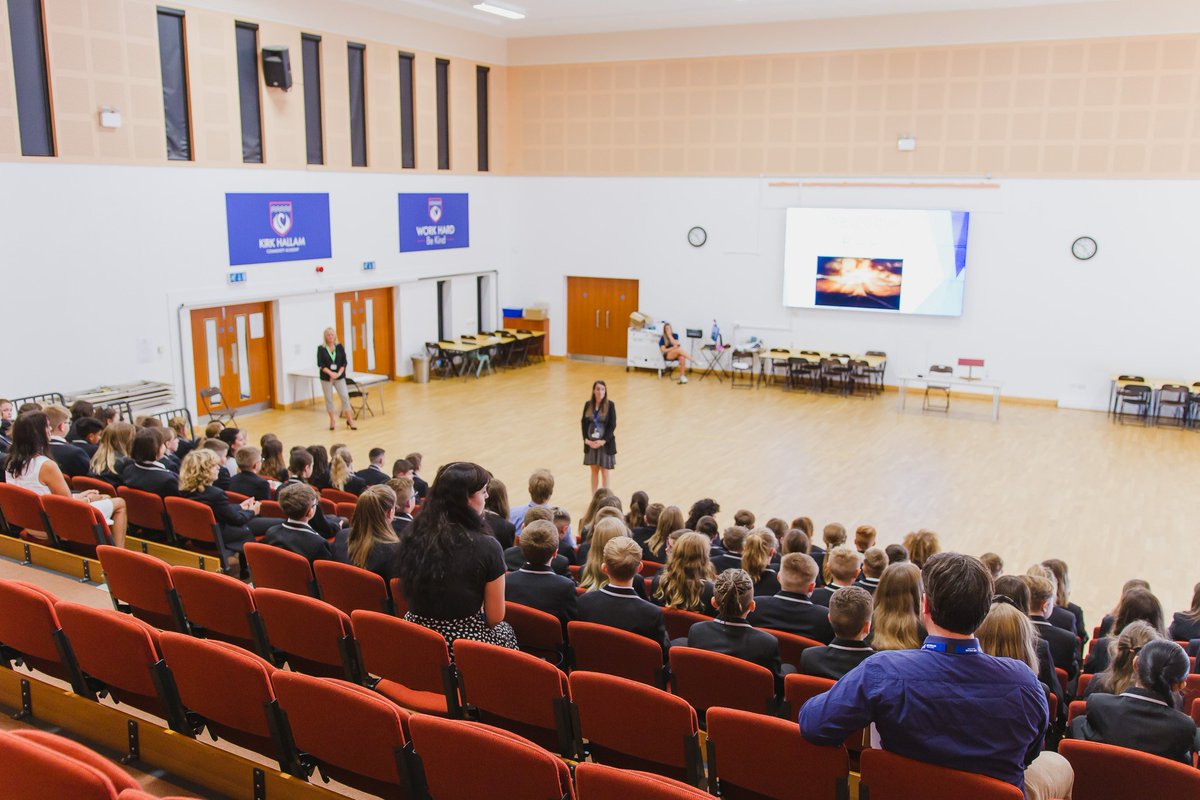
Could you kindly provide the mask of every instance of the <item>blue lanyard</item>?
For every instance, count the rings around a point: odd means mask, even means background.
[[[964,654],[976,654],[980,653],[980,648],[976,640],[972,640],[959,644],[948,645],[944,642],[927,641],[922,645],[921,649],[924,650],[944,653],[949,652],[957,655]]]
[[[594,409],[593,414],[593,425],[595,429],[600,429],[600,417],[598,409]]]

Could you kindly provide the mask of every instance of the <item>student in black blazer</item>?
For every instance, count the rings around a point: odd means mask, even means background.
[[[237,451],[235,458],[238,466],[238,473],[230,478],[229,490],[255,499],[261,502],[271,499],[272,489],[269,481],[258,473],[261,466],[261,452],[258,447],[244,446]]]
[[[399,537],[391,526],[397,506],[396,492],[388,484],[368,488],[357,501],[353,520],[348,530],[347,543],[348,563],[379,575],[386,583],[398,575]]]
[[[558,542],[558,535],[553,523],[542,520],[533,522],[523,529],[520,548],[525,556],[525,563],[517,570],[508,574],[505,583],[505,600],[543,611],[559,619],[565,632],[567,623],[576,618],[578,613],[576,585],[572,579],[555,573],[550,566],[550,561],[555,555]]]
[[[1200,750],[1200,740],[1195,722],[1175,708],[1177,695],[1182,689],[1190,669],[1187,656],[1180,646],[1170,640],[1156,639],[1143,646],[1134,659],[1135,685],[1120,695],[1096,694],[1088,696],[1086,715],[1076,718],[1071,727],[1071,738],[1084,739],[1137,750],[1192,765],[1192,754]]]
[[[334,431],[335,423],[333,396],[334,389],[338,393],[341,405],[341,409],[338,416],[344,417],[348,428],[356,429],[345,379],[348,363],[343,346],[337,340],[336,333],[333,328],[326,328],[323,335],[323,344],[317,348],[317,366],[329,421],[329,429]]]
[[[180,477],[180,496],[209,506],[216,521],[220,525],[224,544],[228,550],[234,551],[234,555],[226,562],[229,567],[236,567],[240,564],[237,556],[245,542],[253,540],[256,536],[265,535],[269,529],[285,521],[277,518],[261,518],[257,516],[260,505],[258,501],[249,498],[239,505],[232,504],[225,492],[214,485],[219,467],[219,456],[211,450],[202,448],[192,452],[185,458]]]
[[[835,637],[829,621],[829,609],[811,602],[810,595],[815,588],[816,564],[810,556],[799,553],[789,553],[783,557],[779,576],[782,589],[775,596],[755,597],[755,607],[748,620],[757,627],[778,630],[803,636],[827,644]]]
[[[100,436],[104,428],[104,423],[94,417],[85,417],[76,421],[73,427],[73,433],[68,435],[68,441],[80,448],[87,454],[89,459],[94,455],[98,447]]]
[[[688,631],[687,646],[740,658],[770,670],[781,684],[783,667],[780,661],[778,640],[770,634],[756,629],[747,621],[747,616],[754,608],[753,583],[745,570],[728,570],[717,576],[712,602],[718,613],[714,621],[696,622]]]
[[[873,607],[872,595],[866,590],[857,586],[841,588],[830,598],[829,621],[834,633],[834,638],[828,645],[806,648],[802,653],[798,671],[804,674],[838,680],[872,654],[874,650],[864,641],[869,633]]]
[[[87,476],[90,468],[90,459],[87,453],[79,447],[69,442],[66,437],[70,424],[70,415],[66,408],[56,405],[49,405],[44,410],[51,428],[50,437],[50,450],[49,454],[58,465],[63,474],[70,477]]]
[[[385,484],[391,477],[387,471],[382,468],[387,453],[383,448],[375,447],[368,452],[369,464],[365,469],[359,470],[354,474],[362,480],[366,486]]]
[[[1189,641],[1200,637],[1200,582],[1194,586],[1191,608],[1187,611],[1175,612],[1171,623],[1168,629],[1168,638],[1177,641]]]
[[[812,593],[811,598],[814,603],[827,607],[833,594],[841,588],[853,585],[859,573],[862,557],[857,551],[850,547],[844,545],[840,545],[828,551],[826,558],[830,581],[827,585],[815,589]]]
[[[606,625],[643,636],[661,644],[664,656],[670,645],[666,633],[664,614],[661,608],[639,597],[633,588],[633,581],[642,579],[637,575],[641,565],[641,548],[629,537],[617,536],[605,544],[602,570],[609,580],[608,585],[589,591],[578,598],[578,620]]]
[[[1049,578],[1038,576],[1025,576],[1030,590],[1030,618],[1038,635],[1048,643],[1055,667],[1061,668],[1067,671],[1068,677],[1073,679],[1079,672],[1077,639],[1073,633],[1052,625],[1048,616],[1053,607],[1055,587]]]
[[[885,549],[877,547],[870,547],[864,552],[860,576],[855,581],[854,585],[861,587],[873,595],[878,587],[879,581],[889,562]]]
[[[121,476],[123,485],[133,489],[149,492],[164,497],[179,496],[179,476],[165,467],[159,460],[166,449],[157,430],[153,428],[145,428],[135,436],[131,449],[131,459],[122,472]]]
[[[319,511],[319,496],[313,488],[302,484],[296,484],[281,490],[278,502],[289,519],[269,528],[263,542],[303,556],[310,561],[327,560],[347,563],[347,538],[345,530],[339,532],[332,543],[307,524]]]
[[[728,569],[742,569],[742,551],[745,540],[749,533],[748,529],[741,526],[735,525],[727,528],[723,531],[721,538],[720,552],[712,555],[713,568],[718,574]]]
[[[386,484],[394,493],[396,497],[396,502],[394,514],[390,524],[394,532],[398,535],[402,534],[407,527],[413,520],[413,512],[416,502],[415,489],[411,480],[406,478],[391,478]]]

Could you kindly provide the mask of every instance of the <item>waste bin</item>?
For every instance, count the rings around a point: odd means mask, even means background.
[[[412,366],[413,370],[412,379],[415,383],[427,383],[429,380],[429,360],[427,355],[412,355]]]

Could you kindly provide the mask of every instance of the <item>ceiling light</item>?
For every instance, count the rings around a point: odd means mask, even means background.
[[[524,13],[486,2],[481,2],[473,6],[474,9],[494,14],[509,19],[517,20],[524,19],[526,15]]]

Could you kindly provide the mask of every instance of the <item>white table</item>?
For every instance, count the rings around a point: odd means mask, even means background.
[[[315,367],[289,371],[288,376],[291,380],[293,403],[296,396],[296,380],[305,379],[309,380],[310,400],[310,405],[314,405],[316,396],[312,382],[319,381],[319,370]],[[390,381],[390,376],[383,374],[351,372],[347,370],[346,377],[353,380],[362,388],[380,384]],[[385,413],[382,395],[380,395],[380,413]]]
[[[959,389],[986,389],[992,393],[993,399],[993,421],[998,421],[1000,399],[1001,383],[981,380],[968,380],[961,378],[936,374],[921,374],[912,376],[900,376],[898,388],[899,399],[898,412],[904,411],[906,400],[906,387],[911,383],[915,385],[927,387],[931,385],[938,386],[947,386]]]

